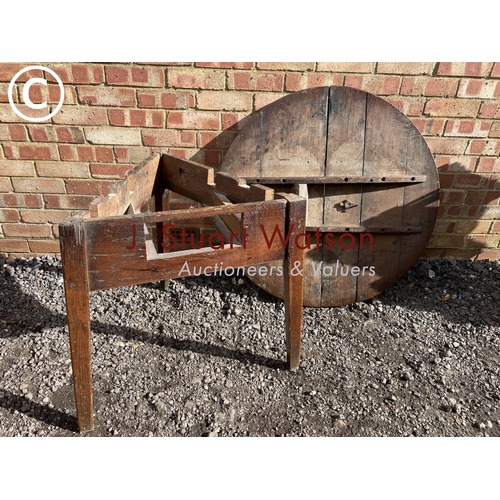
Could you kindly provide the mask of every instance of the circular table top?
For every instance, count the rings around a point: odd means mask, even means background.
[[[304,305],[318,307],[344,305],[368,299],[383,291],[401,278],[422,253],[431,235],[436,217],[439,193],[438,177],[433,157],[423,137],[408,118],[386,101],[363,91],[347,87],[319,87],[290,94],[261,109],[250,118],[227,152],[220,171],[274,188],[278,191],[293,191],[308,198],[307,224],[311,247],[306,250],[304,268]],[[251,279],[270,294],[283,298],[283,277],[257,276]]]

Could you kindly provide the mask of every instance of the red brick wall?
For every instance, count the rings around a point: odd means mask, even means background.
[[[29,123],[13,112],[7,97],[9,82],[17,72],[30,64],[0,63],[0,254],[27,255],[59,252],[57,224],[76,210],[84,209],[95,196],[107,193],[107,187],[153,151],[166,151],[216,167],[249,114],[288,93],[313,86],[342,85],[360,88],[386,99],[408,116],[425,137],[436,159],[441,181],[441,204],[435,230],[427,249],[427,257],[500,258],[500,63],[221,63],[47,64],[64,82],[65,100],[61,110],[49,122]],[[54,107],[60,97],[57,85],[49,83],[48,87],[32,86],[32,102],[46,101]],[[46,113],[26,109],[19,90],[14,99],[21,109],[34,116]],[[34,71],[20,79],[42,75]]]

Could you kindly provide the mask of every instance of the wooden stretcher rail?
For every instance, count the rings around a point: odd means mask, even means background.
[[[414,184],[423,183],[427,179],[427,175],[397,176],[388,175],[381,176],[336,176],[314,177],[297,177],[293,176],[289,177],[271,177],[267,176],[259,177],[242,177],[249,184],[257,183],[269,185],[286,184],[375,184],[400,184],[409,183]]]
[[[350,227],[334,225],[324,225],[320,226],[307,226],[305,231],[314,232],[318,231],[322,233],[374,233],[397,234],[419,233],[422,231],[422,227],[418,226],[387,226],[383,227],[379,226],[348,226]]]

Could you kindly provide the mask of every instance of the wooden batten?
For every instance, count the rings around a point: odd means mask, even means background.
[[[91,217],[106,217],[124,214],[128,210],[130,205],[133,205],[134,209],[139,210],[153,196],[156,182],[158,169],[160,158],[160,154],[154,154],[145,160],[126,175],[125,179],[119,182],[111,187],[107,196],[101,196],[92,202],[89,206]]]

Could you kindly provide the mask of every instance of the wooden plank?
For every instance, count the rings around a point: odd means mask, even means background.
[[[234,177],[225,173],[217,173],[215,177],[215,191],[224,195],[234,203],[243,203],[261,201],[268,201],[274,199],[274,190],[271,188],[257,184],[248,185],[243,179]]]
[[[350,228],[359,226],[362,202],[362,185],[349,184],[350,179],[371,180],[363,177],[363,159],[365,143],[366,93],[347,87],[331,87],[330,92],[327,153],[325,177],[329,178],[340,171],[347,181],[342,185],[325,185],[323,210],[323,226],[344,226],[342,233],[350,232]],[[357,235],[354,239],[343,247],[337,242],[334,248],[328,249],[323,244],[320,275],[321,281],[321,306],[349,304],[355,302],[358,277],[349,272],[358,262],[359,239]],[[346,199],[354,203],[354,207],[348,210],[341,209]]]
[[[422,226],[388,226],[384,227],[368,226],[348,226],[350,227],[325,225],[323,226],[307,226],[305,231],[314,232],[318,231],[321,233],[332,233],[336,234],[351,233],[360,233],[373,234],[377,233],[396,234],[405,234],[418,233],[422,232]]]
[[[305,230],[307,199],[294,194],[277,194],[288,201],[286,231],[290,233],[290,242],[287,246],[284,263],[284,285],[285,319],[287,354],[287,361],[289,369],[293,371],[298,369],[300,364],[303,303],[304,283],[304,253],[305,241],[303,235]]]
[[[364,176],[380,176],[379,165],[385,164],[384,175],[406,175],[406,159],[411,127],[411,123],[395,108],[381,99],[368,95],[367,100],[367,115],[364,163]],[[375,234],[373,248],[359,249],[359,266],[366,266],[374,269],[374,276],[368,275],[358,280],[357,301],[365,300],[381,292],[397,281],[401,241],[402,236]],[[367,185],[363,189],[362,211],[360,225],[382,227],[403,225],[404,187],[390,186],[375,186]]]
[[[422,231],[418,234],[407,236],[401,239],[401,245],[398,272],[399,277],[403,276],[419,257],[421,253],[421,249],[425,247],[432,233],[437,214],[439,199],[439,185],[437,169],[435,168],[433,156],[423,137],[416,131],[411,130],[410,139],[407,152],[406,165],[407,173],[411,175],[418,175],[424,172],[428,173],[426,182],[416,185],[404,186],[404,205],[402,221],[403,225],[421,225]]]
[[[87,242],[89,257],[90,290],[110,288],[178,277],[179,266],[185,263],[188,258],[191,265],[204,266],[223,261],[225,265],[237,265],[246,266],[277,259],[283,257],[285,251],[278,238],[268,245],[261,228],[261,224],[269,237],[277,227],[279,231],[284,232],[285,208],[286,202],[281,200],[275,201],[217,207],[208,207],[190,210],[97,219],[86,220]],[[147,251],[145,238],[144,227],[146,223],[155,223],[163,218],[172,220],[185,219],[187,214],[192,218],[225,214],[233,214],[242,213],[242,228],[247,233],[246,248],[239,248],[234,241],[232,250],[229,242],[220,250],[206,249],[158,254]],[[131,236],[135,232],[135,245]]]
[[[156,152],[141,163],[126,175],[126,179],[128,186],[130,203],[139,210],[152,198],[155,192],[156,185],[160,178],[159,167],[161,155]]]
[[[71,357],[73,370],[74,390],[77,412],[77,418],[80,431],[89,431],[93,429],[92,375],[91,370],[91,335],[90,312],[89,283],[87,266],[86,239],[85,224],[81,218],[76,217],[68,219],[59,225],[60,229],[61,252],[68,323]]]
[[[91,202],[89,206],[89,210],[92,217],[105,217],[124,214],[131,203],[138,210],[154,195],[154,188],[157,177],[160,155],[155,153],[149,157],[127,174],[123,180],[118,182],[111,187],[107,196],[101,196]]]
[[[167,189],[158,188],[155,194],[155,210],[158,212],[162,212],[169,211],[170,207],[170,191]],[[157,239],[157,249],[158,253],[162,253],[166,251],[163,244],[166,238],[164,236],[164,225],[170,223],[170,221],[162,221],[156,223]],[[168,285],[168,280],[160,280],[160,287],[165,290],[167,289]]]
[[[416,184],[426,182],[427,175],[407,175],[403,176],[387,175],[383,175],[383,166],[381,166],[380,170],[382,174],[378,176],[348,175],[337,176],[327,175],[323,177],[303,176],[271,177],[272,176],[252,177],[241,177],[248,184],[255,183],[259,183],[267,185],[300,184],[338,184],[342,185],[349,184],[390,184],[394,183],[399,184]],[[329,168],[338,168],[346,172],[354,170],[357,163],[355,158],[342,160],[346,163],[339,168],[338,164]],[[354,137],[346,139],[351,141],[360,138],[358,133]],[[339,152],[346,153],[341,147]],[[337,150],[330,154],[338,154]],[[342,127],[342,124],[333,124]],[[355,147],[352,143],[350,147]],[[339,138],[333,138],[334,141]]]
[[[163,153],[162,155],[161,168],[166,188],[176,193],[205,205],[212,205],[217,202],[214,196],[214,192],[215,184],[214,180],[215,174],[213,169],[200,164]]]
[[[282,98],[261,110],[263,124],[259,144],[261,151],[261,158],[260,177],[274,177],[281,178],[307,176],[323,176],[325,163],[328,104],[328,87],[319,87],[303,92],[298,92]]]

